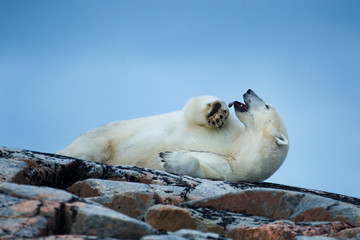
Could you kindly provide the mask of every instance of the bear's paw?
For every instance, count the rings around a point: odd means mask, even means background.
[[[207,123],[210,127],[217,128],[222,128],[226,122],[226,121],[229,116],[229,110],[227,106],[224,102],[218,101],[213,102],[215,103],[209,104],[208,103],[208,107],[211,109],[210,111],[207,115]]]

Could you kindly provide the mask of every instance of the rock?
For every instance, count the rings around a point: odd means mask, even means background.
[[[333,235],[334,237],[343,238],[355,238],[360,239],[360,228],[348,228]]]
[[[59,234],[79,234],[90,235],[95,234],[100,237],[112,237],[133,239],[137,239],[142,236],[155,233],[155,231],[150,225],[114,211],[92,202],[87,202],[65,191],[46,187],[40,187],[21,185],[10,183],[2,183],[0,186],[0,236],[14,237],[19,238],[25,237],[29,238]]]
[[[156,229],[162,231],[177,231],[183,229],[195,229],[200,231],[217,233],[225,236],[230,235],[225,231],[233,226],[250,227],[258,227],[264,224],[271,222],[271,220],[265,218],[254,216],[250,216],[239,213],[234,213],[223,211],[219,211],[207,208],[192,209],[166,205],[155,205],[149,209],[144,220]]]
[[[180,176],[156,170],[124,165],[112,166],[51,154],[0,147],[0,239],[26,238],[65,239],[221,239],[229,238],[238,239],[360,239],[360,199],[337,194],[270,183],[233,183]]]
[[[186,229],[181,229],[183,230],[176,231],[174,234],[174,235],[184,237],[182,238],[189,239],[212,239],[216,240],[216,239],[220,240],[224,240],[228,239],[220,236],[220,235],[212,233],[206,233],[198,231]]]
[[[157,196],[157,203],[163,204],[174,205],[178,205],[183,202],[187,200],[187,195],[189,191],[189,188],[185,187],[172,186],[162,185],[151,184],[150,187],[156,192]]]
[[[182,229],[196,229],[196,219],[193,217],[188,209],[178,207],[170,205],[157,205],[150,208],[147,213],[145,217],[145,221],[153,227],[158,230],[165,231],[176,231]]]
[[[341,230],[345,228],[352,227],[346,223],[340,222],[320,222],[315,224],[313,223],[295,223],[288,221],[278,221],[256,228],[238,228],[233,230],[231,237],[235,239],[259,239],[280,240],[293,239],[297,236],[309,236],[330,235],[336,233]]]
[[[0,206],[0,236],[8,236],[16,238],[27,237],[36,237],[56,234],[60,231],[61,227],[58,220],[60,216],[62,201],[69,201],[71,198],[71,194],[58,190],[47,188],[41,188],[30,186],[21,185],[9,183],[2,183],[0,186],[0,196],[1,201]],[[60,200],[56,200],[58,196]],[[62,196],[60,192],[64,193]]]
[[[93,179],[88,179],[76,183],[66,190],[80,197],[86,198],[92,201],[94,201],[114,210],[140,220],[144,219],[144,216],[148,208],[156,204],[160,198],[150,185],[138,183]]]
[[[256,188],[258,189],[248,189],[241,191],[222,194],[218,196],[196,200],[184,203],[183,206],[192,207],[208,207],[220,210],[235,212],[244,212],[250,215],[264,216],[269,218],[290,220],[298,222],[317,221],[343,221],[354,226],[360,226],[360,210],[358,206],[319,196],[305,193],[300,193],[292,191],[287,191],[272,189]]]
[[[21,175],[25,179],[21,182],[12,181],[9,177],[2,182],[13,182],[31,185],[55,187],[55,188],[66,189],[76,182],[90,178],[106,179],[120,181],[136,182],[148,184],[156,184],[172,186],[179,186],[191,188],[201,183],[193,178],[185,176],[183,177],[165,172],[133,166],[120,165],[116,166],[112,166],[53,154],[35,152],[26,150],[12,149],[0,147],[0,159],[6,159],[25,163],[29,166],[25,169],[21,168],[11,175]]]
[[[151,226],[143,222],[134,219],[127,216],[101,206],[88,204],[79,202],[65,203],[65,212],[67,220],[71,223],[69,234],[89,235],[91,236],[110,237],[124,239],[138,239],[143,236],[153,234],[155,233]]]
[[[141,240],[178,240],[191,239],[204,240],[208,239],[219,240],[230,240],[227,238],[225,238],[217,234],[211,233],[206,233],[194,230],[184,229],[172,233],[168,231],[166,235],[151,235],[141,238]]]
[[[298,236],[294,238],[296,239],[294,240],[340,240],[338,239],[329,237],[319,236]]]
[[[187,239],[179,236],[174,235],[176,234],[169,233],[171,234],[155,235],[149,235],[141,238],[141,240],[184,240]]]
[[[95,236],[81,235],[52,235],[54,236],[50,236],[38,238],[40,240],[40,239],[43,240],[99,240],[97,239],[106,240],[111,240],[116,238],[104,238]]]
[[[295,223],[291,221],[278,221],[263,217],[251,216],[241,213],[234,213],[223,211],[217,211],[207,208],[203,208],[191,209],[165,205],[157,205],[150,208],[146,215],[145,221],[151,225],[156,229],[163,231],[176,231],[182,229],[196,229],[205,232],[210,232],[217,233],[226,237],[234,239],[293,239],[299,235],[313,236],[316,235],[329,235],[337,233],[342,230],[352,226],[343,222],[327,222],[305,223]]]
[[[39,187],[26,185],[12,184],[0,183],[0,193],[5,194],[9,196],[18,197],[25,199],[46,200],[53,201],[51,200],[62,201],[71,201],[73,198],[78,199],[73,195],[65,191],[47,187]]]
[[[22,161],[18,161],[11,159],[4,158],[0,158],[0,182],[13,182],[24,183],[23,172],[28,168],[28,164]]]
[[[213,181],[205,179],[203,179],[202,182],[195,187],[191,189],[190,190],[187,194],[186,198],[188,199],[186,200],[193,200],[200,199],[217,196],[221,194],[236,191],[239,189],[233,186],[228,183],[221,181]]]

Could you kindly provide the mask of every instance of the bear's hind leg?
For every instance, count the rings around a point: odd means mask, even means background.
[[[181,175],[188,175],[194,177],[205,178],[205,175],[200,165],[200,163],[198,159],[192,156],[185,154],[181,152],[161,152],[157,160],[163,169],[165,171]]]
[[[194,177],[205,178],[219,180],[225,180],[229,179],[232,175],[232,170],[228,160],[226,160],[226,156],[216,153],[205,151],[187,151],[185,152],[161,152],[157,160],[163,169],[168,172],[184,175],[188,175]]]

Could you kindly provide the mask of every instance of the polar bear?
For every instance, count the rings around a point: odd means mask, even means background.
[[[274,107],[264,101],[250,89],[243,95],[244,103],[236,101],[230,103],[229,107],[234,106],[235,116],[224,102],[215,96],[202,96],[190,99],[181,111],[174,112],[131,120],[113,122],[82,134],[69,145],[61,150],[57,154],[113,165],[122,164],[139,166],[167,171],[172,173],[188,175],[195,177],[236,182],[241,181],[260,182],[271,176],[282,164],[286,157],[289,147],[288,134],[284,123]]]

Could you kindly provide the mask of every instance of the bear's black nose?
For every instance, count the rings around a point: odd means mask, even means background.
[[[250,89],[248,89],[247,94],[252,94],[254,92]]]

